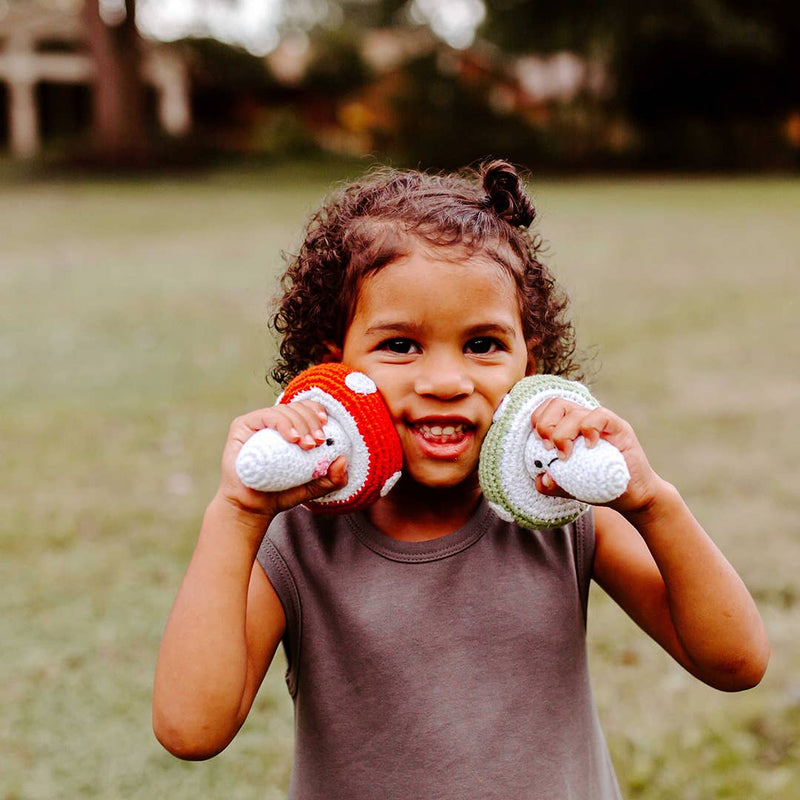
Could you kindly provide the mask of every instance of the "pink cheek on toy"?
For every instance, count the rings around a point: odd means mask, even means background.
[[[316,466],[312,475],[314,479],[322,477],[326,475],[331,462],[326,459],[322,459]]]

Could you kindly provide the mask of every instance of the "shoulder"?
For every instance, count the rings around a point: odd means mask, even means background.
[[[311,512],[307,508],[298,506],[278,515],[269,526],[262,540],[257,557],[258,561],[274,583],[280,579],[284,583],[302,584],[304,576],[323,573],[339,568],[344,564],[352,564],[358,555],[360,547],[354,534],[354,524],[349,514],[334,516]]]
[[[306,542],[314,541],[320,537],[331,533],[336,524],[336,519],[313,513],[303,506],[297,506],[287,511],[282,512],[275,517],[269,526],[263,538],[258,557],[261,562],[264,555],[271,551],[276,550],[287,556],[293,553]]]
[[[315,517],[305,508],[297,507],[277,515],[270,524],[263,538],[257,554],[257,561],[280,596],[296,594],[296,576],[298,572],[297,564],[302,561],[304,550],[315,542]]]
[[[265,538],[274,541],[282,541],[287,540],[303,532],[315,529],[328,518],[313,513],[304,506],[296,506],[275,516],[267,530]]]

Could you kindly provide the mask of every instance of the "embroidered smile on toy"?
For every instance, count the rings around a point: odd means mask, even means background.
[[[306,370],[291,381],[279,399],[279,404],[299,400],[312,400],[320,403],[327,410],[328,422],[322,427],[327,441],[309,451],[287,441],[275,430],[263,429],[252,436],[243,446],[236,460],[237,474],[246,486],[261,491],[279,491],[300,485],[326,474],[329,466],[338,456],[345,455],[348,461],[348,483],[342,488],[306,504],[313,511],[336,514],[347,513],[363,508],[389,492],[399,478],[402,465],[402,452],[398,436],[382,397],[375,384],[367,375],[339,363],[319,365]]]
[[[569,458],[562,460],[544,446],[541,439],[531,429],[531,413],[544,401],[553,397],[559,397],[591,409],[600,405],[582,384],[551,375],[533,375],[518,382],[504,399],[494,416],[493,422],[482,446],[479,467],[479,477],[483,493],[496,513],[503,518],[531,529],[558,527],[575,519],[587,509],[587,503],[605,503],[617,498],[626,490],[630,475],[623,456],[616,447],[601,439],[589,449],[583,436],[577,438]],[[576,499],[545,496],[536,490],[535,477],[547,471],[559,486]]]

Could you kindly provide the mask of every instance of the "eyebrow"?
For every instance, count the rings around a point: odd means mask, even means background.
[[[420,326],[415,323],[407,322],[379,322],[366,329],[365,333],[369,335],[376,334],[384,335],[386,334],[403,332],[404,333],[417,330]]]
[[[422,326],[414,322],[393,322],[387,321],[377,323],[366,329],[365,333],[368,335],[415,334]],[[484,335],[491,335],[514,338],[515,328],[511,325],[493,322],[475,324],[462,331],[466,337],[474,337]]]
[[[514,326],[501,323],[482,323],[470,327],[466,332],[470,336],[491,335],[511,337],[513,338],[516,332]]]

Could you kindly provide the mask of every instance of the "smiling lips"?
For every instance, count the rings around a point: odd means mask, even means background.
[[[409,422],[409,428],[416,438],[422,454],[426,457],[435,459],[456,460],[472,448],[476,426],[465,419],[429,419]]]

